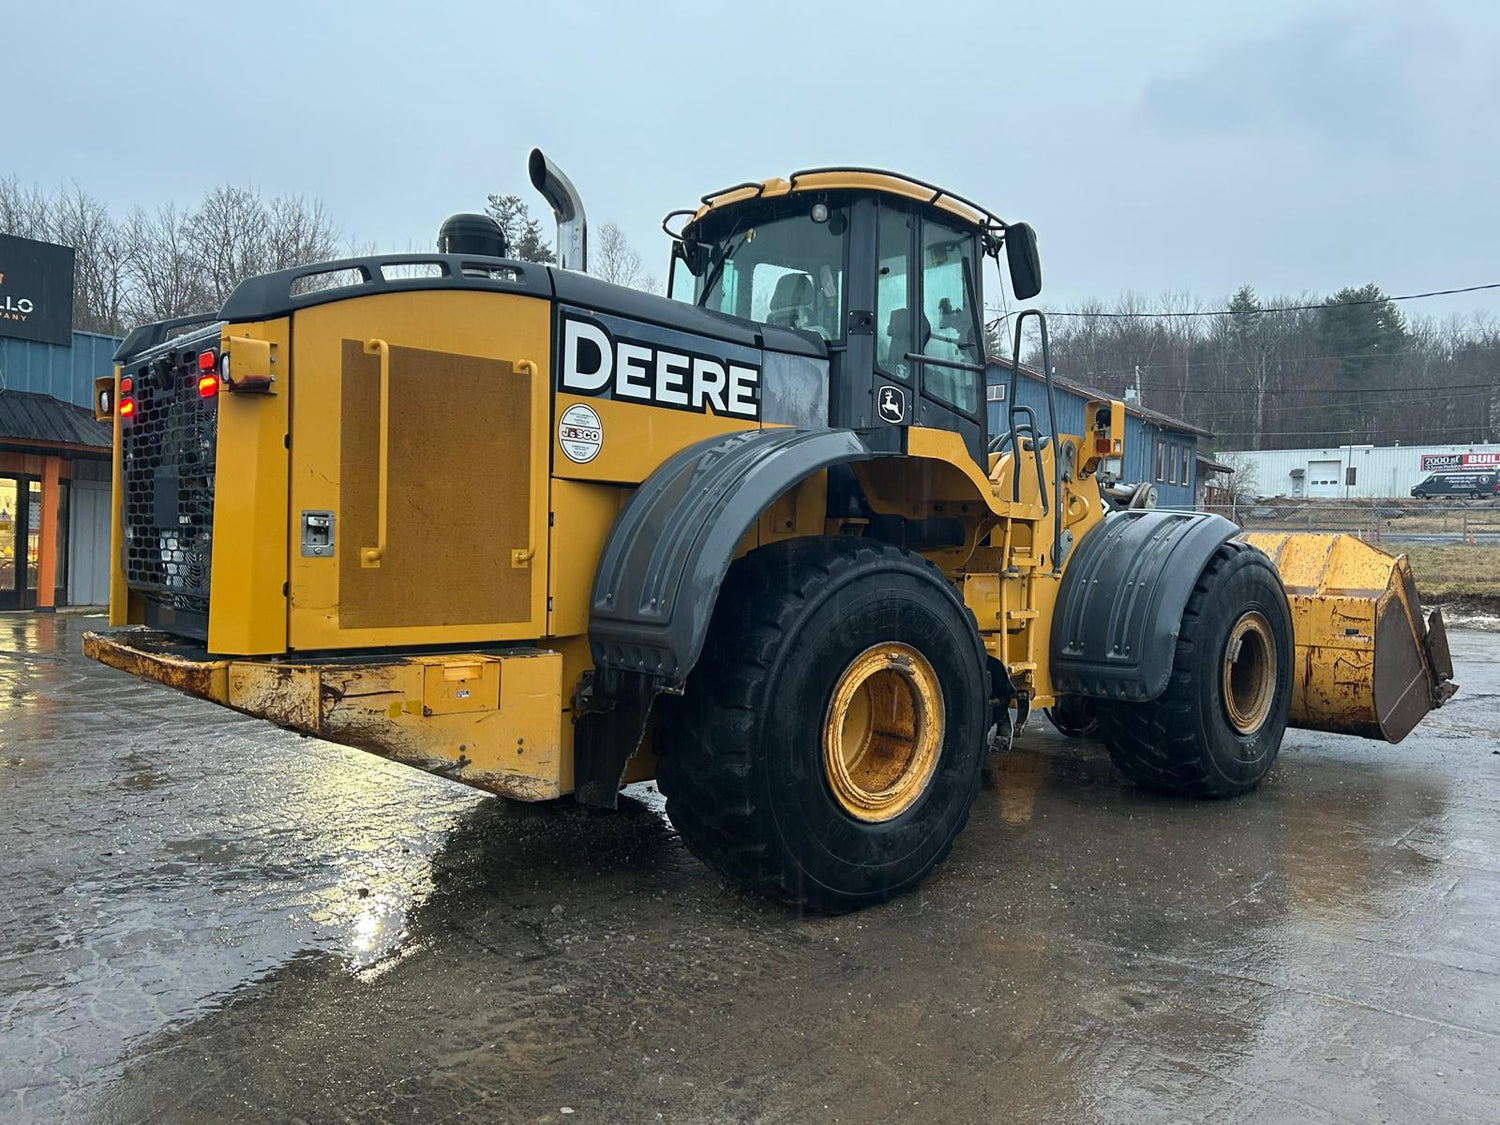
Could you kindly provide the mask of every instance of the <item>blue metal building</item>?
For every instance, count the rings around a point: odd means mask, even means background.
[[[1199,480],[1199,439],[1213,436],[1209,432],[1177,418],[1127,403],[1125,445],[1121,483],[1151,482],[1157,486],[1159,508],[1194,508]],[[1084,435],[1088,429],[1084,407],[1090,399],[1110,399],[1110,395],[1055,376],[1053,382],[1059,432]],[[992,434],[1008,428],[1007,400],[1013,372],[1009,361],[991,361],[987,371],[987,423]],[[1039,429],[1045,433],[1049,429],[1045,385],[1042,374],[1023,364],[1020,368],[1015,395],[1019,403],[1035,411]]]
[[[0,335],[0,392],[13,391],[36,393],[91,410],[94,378],[111,374],[113,370],[113,352],[120,342],[118,337],[74,331],[70,348]]]

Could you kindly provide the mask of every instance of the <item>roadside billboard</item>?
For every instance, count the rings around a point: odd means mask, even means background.
[[[73,308],[75,251],[71,248],[7,235],[0,235],[0,335],[64,346],[70,345]]]
[[[1470,468],[1500,468],[1500,453],[1492,452],[1466,452],[1458,453],[1424,454],[1420,458],[1420,468],[1424,472]]]

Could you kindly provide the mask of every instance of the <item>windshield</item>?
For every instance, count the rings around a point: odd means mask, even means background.
[[[828,341],[841,337],[844,318],[844,236],[848,226],[846,208],[819,205],[817,210],[827,218],[815,222],[810,207],[793,214],[752,223],[747,221],[731,226],[722,238],[710,241],[710,260],[696,286],[696,304],[762,323],[811,331]]]

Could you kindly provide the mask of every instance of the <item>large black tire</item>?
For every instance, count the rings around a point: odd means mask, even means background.
[[[942,573],[923,557],[888,545],[852,538],[804,538],[765,546],[734,563],[725,579],[704,651],[680,699],[665,711],[657,773],[669,816],[690,850],[721,873],[749,888],[821,913],[840,913],[882,901],[914,887],[942,860],[965,824],[980,781],[988,714],[984,654],[972,617]],[[865,654],[891,644],[918,652],[940,686],[935,711],[941,713],[923,782],[909,789],[910,804],[878,823],[858,818],[839,798],[825,762],[824,727],[836,693]]]
[[[1218,798],[1239,795],[1256,787],[1274,764],[1286,728],[1292,695],[1293,636],[1290,612],[1281,579],[1266,556],[1243,542],[1229,541],[1218,549],[1197,581],[1182,618],[1169,685],[1163,695],[1149,703],[1100,702],[1101,735],[1117,768],[1127,777],[1145,787],[1169,793]],[[1238,648],[1240,656],[1225,679],[1230,643],[1238,629],[1249,629]],[[1257,646],[1275,667],[1256,669],[1251,664]],[[1267,699],[1254,687],[1259,682],[1270,695]]]
[[[1059,733],[1074,739],[1094,738],[1098,733],[1099,723],[1095,701],[1088,697],[1073,695],[1063,695],[1053,706],[1046,709],[1046,716],[1051,724]]]

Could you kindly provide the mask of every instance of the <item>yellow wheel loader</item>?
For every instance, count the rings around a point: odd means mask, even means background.
[[[589,277],[584,209],[569,181],[537,151],[529,170],[558,217],[558,267],[511,260],[500,228],[480,215],[444,223],[437,253],[359,257],[247,279],[212,316],[134,330],[99,388],[99,412],[115,424],[112,628],[84,639],[94,659],[297,731],[367,750],[515,800],[613,805],[621,785],[655,776],[675,825],[692,851],[740,883],[822,912],[851,910],[910,889],[944,857],[966,820],[989,751],[1002,750],[1038,706],[1076,733],[1095,732],[1130,779],[1169,792],[1224,798],[1253,789],[1272,766],[1288,723],[1397,741],[1454,690],[1440,617],[1424,621],[1406,564],[1344,536],[1248,537],[1214,514],[1110,509],[1100,470],[1124,451],[1124,405],[1091,402],[1084,434],[1057,433],[1040,314],[1049,417],[1014,403],[995,433],[985,416],[982,264],[1003,261],[1020,300],[1041,290],[1035,233],[956,194],[901,174],[828,167],[717,191],[663,222],[672,240],[672,300]]]

